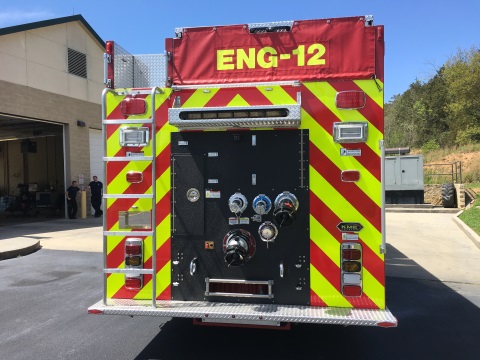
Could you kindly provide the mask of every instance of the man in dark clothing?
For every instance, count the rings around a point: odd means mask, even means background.
[[[77,208],[77,204],[76,199],[77,192],[81,191],[81,189],[77,187],[77,183],[76,181],[72,181],[72,186],[68,187],[65,193],[65,194],[67,198],[67,203],[68,215],[70,219],[76,219]]]
[[[101,209],[103,186],[102,182],[98,181],[98,177],[97,176],[93,176],[93,181],[89,182],[88,188],[91,192],[91,202],[93,209],[94,207],[95,212],[94,216],[99,217],[103,215],[103,211]]]

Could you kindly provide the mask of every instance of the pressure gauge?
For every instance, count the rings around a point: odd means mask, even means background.
[[[262,241],[267,242],[273,242],[277,236],[278,234],[278,230],[274,223],[267,221],[263,223],[259,226],[258,232],[260,237]]]
[[[186,195],[188,200],[193,203],[194,202],[198,201],[200,197],[200,193],[198,189],[194,188],[190,188],[187,192],[187,194]]]

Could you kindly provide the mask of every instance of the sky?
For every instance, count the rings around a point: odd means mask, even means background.
[[[20,2],[9,2],[0,7],[0,28],[73,15],[82,15],[99,36],[104,40],[113,40],[133,54],[164,53],[164,39],[174,37],[174,29],[180,27],[208,26],[291,20],[318,19],[349,16],[373,15],[375,25],[385,25],[385,101],[390,101],[392,96],[404,93],[415,80],[427,82],[444,63],[459,51],[480,47],[480,0],[344,0],[340,1],[310,0],[280,0],[272,1],[244,0],[240,1],[222,0],[147,1],[143,0],[130,1],[120,0],[113,1],[97,0],[74,1],[70,0],[24,0]]]

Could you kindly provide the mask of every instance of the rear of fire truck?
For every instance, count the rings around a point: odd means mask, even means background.
[[[383,26],[374,25],[370,16],[175,29],[175,37],[166,39],[164,55],[131,55],[112,42],[107,42],[105,60],[106,88],[103,94],[104,169],[106,182],[104,224],[104,298],[89,308],[89,313],[193,318],[196,323],[229,324],[274,327],[282,327],[292,323],[315,323],[393,327],[398,322],[385,305],[385,257],[383,113],[384,45]]]

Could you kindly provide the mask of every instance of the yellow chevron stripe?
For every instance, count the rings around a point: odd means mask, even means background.
[[[349,308],[353,307],[333,285],[310,263],[310,274],[311,288],[328,306],[332,306]]]
[[[340,156],[340,150],[342,146],[340,144],[332,143],[332,135],[328,133],[306,112],[302,110],[302,128],[305,127],[309,129],[310,135],[310,141],[319,149],[341,170],[358,169],[361,175],[359,181],[355,183],[361,190],[379,206],[381,206],[381,184],[367,169],[352,156]],[[331,144],[328,146],[325,144]]]
[[[384,261],[384,255],[379,253],[378,247],[381,242],[381,233],[356,209],[332,186],[314,169],[310,166],[310,190],[315,193],[342,221],[360,222],[364,227],[359,234],[361,238],[368,247]]]
[[[314,83],[305,83],[305,85],[317,98],[320,101],[341,121],[357,121],[368,122],[368,136],[366,144],[378,155],[380,156],[379,140],[383,139],[383,134],[360,113],[356,110],[340,110],[336,108],[334,100],[337,92],[328,82],[316,82]]]
[[[126,165],[118,174],[107,186],[107,192],[111,194],[123,194],[130,185],[130,183],[126,181],[126,174],[130,171],[135,171],[144,172],[147,167],[148,167],[150,163],[146,161],[129,161]],[[145,193],[151,193],[151,188]]]
[[[362,274],[363,288],[364,293],[381,309],[385,309],[385,290],[384,286],[377,281],[366,268],[363,268]]]
[[[170,171],[170,167],[168,167],[160,177],[156,180],[157,203],[170,191],[171,187]]]
[[[108,254],[116,248],[121,242],[124,238],[124,236],[108,236],[107,239],[107,254]]]
[[[383,108],[384,104],[384,92],[379,90],[374,80],[355,80],[354,83],[366,93],[375,103],[382,108]],[[377,79],[376,81],[380,87],[381,88],[383,89],[383,83],[379,80]]]
[[[262,93],[271,103],[275,105],[279,105],[296,104],[297,101],[291,97],[289,93],[288,93],[280,86],[258,86],[258,88]]]
[[[158,297],[171,283],[171,261],[169,261],[157,274],[156,276],[157,286],[156,296]]]
[[[111,92],[107,94],[106,101],[107,106],[106,111],[107,118],[119,105],[124,98],[124,96],[118,96]]]
[[[125,276],[124,274],[114,273],[115,274],[110,274],[110,275],[107,279],[107,298],[111,298],[124,286],[125,282]],[[118,268],[123,268],[125,263],[121,263],[123,264]]]
[[[204,89],[197,89],[185,102],[181,107],[192,108],[196,108],[205,107],[206,105],[211,99],[218,91],[220,89],[216,88],[209,88],[208,91],[210,92],[204,92]]]
[[[338,241],[310,214],[310,229],[311,239],[330,259],[334,263],[340,268],[340,245]]]
[[[241,95],[237,94],[227,105],[227,107],[243,107],[250,106],[250,105],[246,100],[245,101]]]

